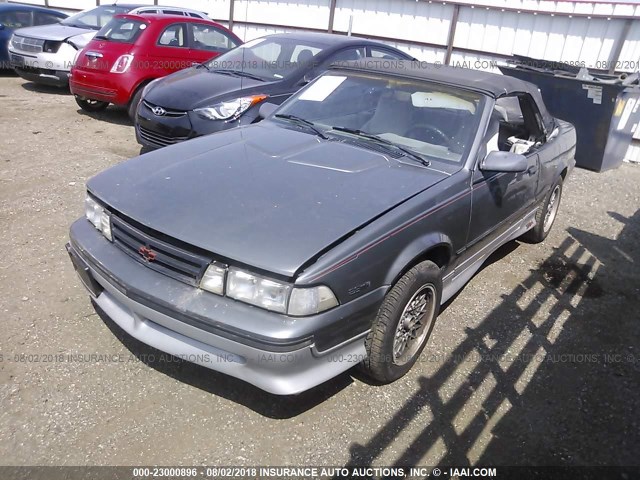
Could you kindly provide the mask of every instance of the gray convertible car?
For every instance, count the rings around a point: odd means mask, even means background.
[[[564,180],[573,168],[576,137],[573,125],[549,116],[536,86],[510,77],[462,69],[369,59],[334,67],[278,107],[266,104],[261,107],[263,122],[210,135],[134,158],[100,173],[87,183],[86,216],[72,224],[67,252],[96,306],[130,335],[165,352],[246,381],[274,394],[294,394],[311,388],[358,364],[377,382],[393,382],[410,369],[426,345],[441,305],[461,289],[493,251],[516,237],[539,243],[548,235],[557,213]]]

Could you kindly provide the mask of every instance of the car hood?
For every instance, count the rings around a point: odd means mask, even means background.
[[[445,178],[445,174],[415,164],[395,161],[378,152],[337,141],[326,141],[307,133],[282,127],[268,121],[258,124],[234,129],[189,141],[146,154],[106,170],[90,180],[87,185],[90,192],[113,209],[154,230],[214,253],[229,260],[291,278],[311,259],[352,232],[405,200]]]
[[[208,71],[204,68],[190,68],[175,73],[155,82],[150,91],[145,95],[144,99],[151,103],[165,108],[183,111],[188,111],[197,108],[209,106],[219,100],[228,98],[235,93],[242,95],[253,93],[263,88],[265,93],[269,93],[271,85],[278,82],[265,82],[249,78],[215,73],[215,71]]]
[[[88,33],[97,33],[93,30],[74,27],[58,24],[52,24],[50,25],[46,25],[22,28],[15,31],[15,34],[28,37],[54,41],[61,41],[78,35],[82,35]]]
[[[87,32],[68,38],[68,41],[74,44],[78,49],[82,49],[87,46],[87,45],[93,38],[96,35],[97,31],[91,30]]]

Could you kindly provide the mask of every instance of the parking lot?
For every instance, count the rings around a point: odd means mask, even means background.
[[[640,457],[640,342],[640,167],[626,164],[602,175],[578,169],[567,180],[557,223],[547,240],[538,246],[513,242],[502,248],[445,308],[421,360],[405,377],[390,385],[376,387],[352,371],[297,397],[271,396],[245,383],[171,357],[134,340],[96,314],[64,250],[69,224],[83,214],[84,182],[91,176],[140,152],[126,112],[112,109],[92,117],[79,110],[72,96],[60,90],[36,86],[9,74],[0,75],[0,280],[2,323],[0,348],[0,464],[5,465],[388,465],[551,465],[638,464]]]

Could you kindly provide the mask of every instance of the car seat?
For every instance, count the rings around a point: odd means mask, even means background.
[[[412,124],[412,107],[410,101],[404,101],[396,95],[392,93],[383,93],[379,99],[373,115],[363,126],[362,130],[367,132],[376,134],[387,133],[393,133],[399,135],[404,136]]]

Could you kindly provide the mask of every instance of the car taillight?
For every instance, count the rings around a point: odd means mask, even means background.
[[[116,61],[113,66],[111,70],[112,73],[125,73],[130,66],[132,62],[134,57],[133,55],[126,54],[120,56]]]

